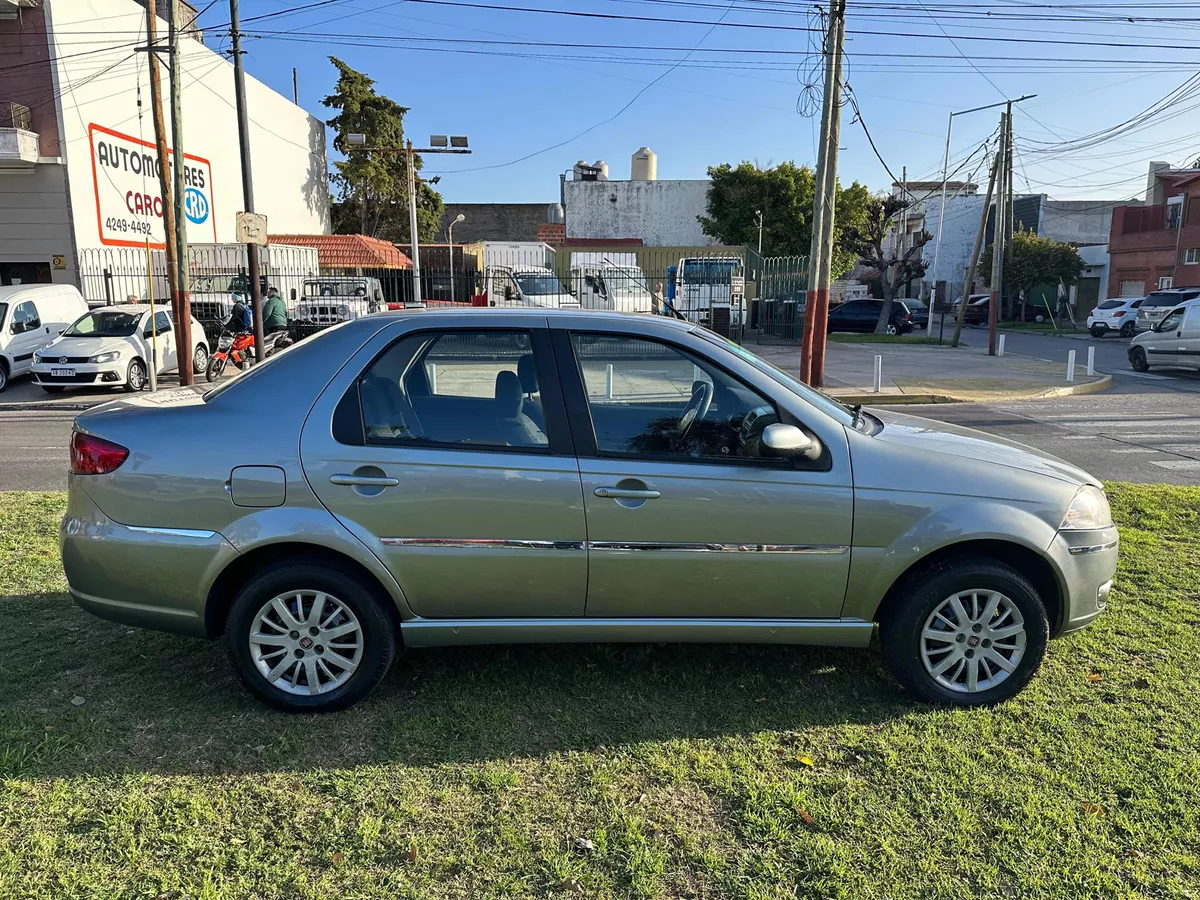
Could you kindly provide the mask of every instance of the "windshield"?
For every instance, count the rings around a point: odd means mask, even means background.
[[[684,265],[683,277],[686,282],[705,284],[728,284],[735,271],[741,267],[741,261],[737,259],[715,259],[713,260],[685,260]]]
[[[515,274],[514,278],[522,294],[527,296],[564,294],[564,290],[555,275],[547,273],[548,274]]]
[[[604,274],[606,282],[611,292],[619,294],[644,294],[649,292],[643,275],[639,269],[633,268],[607,269]]]
[[[853,412],[830,397],[806,385],[737,344],[706,329],[699,328],[691,332],[726,349],[757,369],[783,385],[844,426],[853,427],[858,420]]]
[[[192,293],[249,293],[249,283],[247,277],[241,274],[235,273],[231,274],[215,274],[193,276],[190,289]]]
[[[351,281],[322,281],[318,282],[306,281],[304,285],[304,295],[308,297],[342,297],[367,296],[367,287],[365,282]]]
[[[84,315],[63,332],[63,336],[122,337],[133,335],[143,314],[120,311],[95,311]]]

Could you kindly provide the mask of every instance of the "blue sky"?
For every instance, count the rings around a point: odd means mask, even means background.
[[[804,55],[768,55],[762,50],[807,51],[814,35],[781,28],[806,28],[815,21],[804,4],[767,0],[517,0],[517,6],[672,20],[664,22],[562,16],[401,0],[341,0],[290,14],[304,0],[241,0],[246,42],[248,72],[290,97],[293,65],[299,69],[301,105],[323,120],[331,114],[319,104],[335,83],[330,53],[376,79],[378,91],[411,108],[405,128],[418,144],[431,133],[469,134],[474,155],[426,159],[426,173],[443,172],[439,188],[446,200],[461,202],[548,202],[558,198],[558,173],[580,159],[608,161],[613,178],[628,178],[630,154],[644,143],[657,151],[660,178],[703,178],[708,165],[738,161],[814,163],[818,120],[797,114],[800,80],[811,63]],[[1079,0],[1047,10],[1048,0],[897,0],[847,4],[848,79],[881,155],[898,177],[906,165],[910,180],[939,178],[948,112],[1033,93],[1016,119],[1016,190],[1044,192],[1061,199],[1129,198],[1141,193],[1150,158],[1181,164],[1200,155],[1200,86],[1146,123],[1108,140],[1056,146],[1124,122],[1200,71],[1200,8],[1183,0],[1157,0],[1119,7],[1111,0]],[[840,178],[883,190],[891,181],[847,108],[842,123]],[[987,180],[979,146],[998,126],[998,108],[955,118],[951,168]],[[212,47],[228,43],[216,27],[228,21],[225,0],[219,0],[202,17]],[[565,145],[510,165],[514,160],[573,137],[593,125],[597,128]],[[445,43],[407,38],[527,42],[520,45]],[[777,26],[770,29],[689,24],[678,20]],[[606,48],[600,45],[636,45],[676,49],[646,51]],[[528,42],[558,42],[568,47],[529,47]],[[499,54],[554,54],[556,60]],[[600,125],[644,90],[615,120]],[[1038,41],[1079,41],[1078,47]]]

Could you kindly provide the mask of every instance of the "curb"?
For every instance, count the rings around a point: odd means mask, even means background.
[[[916,393],[912,394],[896,394],[854,393],[839,394],[830,392],[830,396],[843,403],[860,403],[871,406],[948,403],[984,403],[1000,401],[1013,402],[1047,399],[1090,394],[1105,391],[1113,386],[1112,375],[1103,375],[1095,381],[1045,389],[1032,393],[1002,395],[999,391],[993,396],[957,396],[949,394]]]
[[[1043,399],[1090,394],[1105,391],[1113,386],[1113,375],[1105,375],[1093,382],[1070,385],[1051,389],[1031,399]]]

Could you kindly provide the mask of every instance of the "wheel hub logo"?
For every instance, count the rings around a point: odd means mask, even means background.
[[[300,647],[306,650],[310,649],[313,645],[312,639],[306,636],[299,641]]]
[[[194,224],[202,224],[209,218],[209,204],[207,199],[201,191],[195,188],[186,188],[184,195],[185,217]]]

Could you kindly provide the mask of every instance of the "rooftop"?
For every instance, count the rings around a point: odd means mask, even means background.
[[[273,234],[269,236],[269,243],[310,247],[317,250],[319,267],[324,268],[359,268],[364,269],[411,268],[411,259],[387,241],[359,234],[349,235],[317,235]]]

